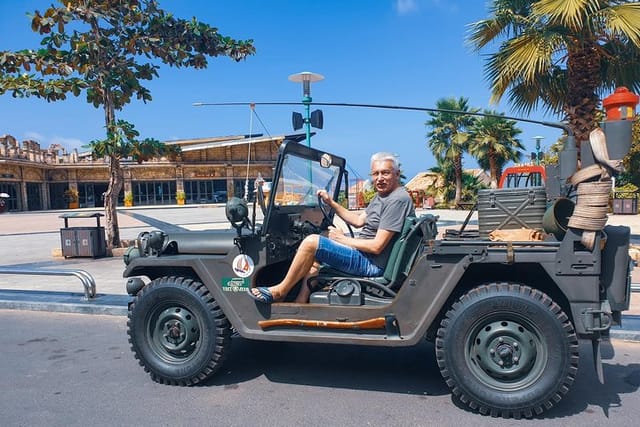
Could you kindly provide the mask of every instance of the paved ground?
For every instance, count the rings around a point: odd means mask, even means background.
[[[47,276],[0,274],[0,308],[15,308],[112,314],[123,315],[126,311],[126,304],[128,300],[122,275],[124,265],[120,256],[104,258],[65,258],[58,256],[60,252],[60,230],[64,222],[59,216],[70,211],[38,211],[40,212],[8,213],[0,215],[0,257],[3,261],[0,269],[16,268],[25,269],[78,269],[86,271],[95,278],[98,296],[92,301],[83,301],[84,289],[79,279],[67,276]],[[117,211],[122,240],[134,239],[141,231],[170,227],[194,230],[228,228],[223,205],[188,205],[139,208],[123,208]],[[631,308],[625,314],[622,331],[631,332],[624,336],[640,340],[640,293],[632,293]],[[607,224],[629,226],[632,230],[632,243],[640,244],[640,215],[611,215]],[[432,210],[427,212],[440,216],[439,227],[441,231],[448,227],[460,225],[467,215],[466,211],[444,210]],[[96,219],[69,219],[69,227],[96,226]],[[635,284],[640,283],[640,268],[635,268],[632,279]],[[73,212],[102,212],[98,210],[86,209]],[[471,218],[471,228],[476,220],[476,213]]]

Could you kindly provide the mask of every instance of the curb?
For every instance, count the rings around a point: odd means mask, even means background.
[[[611,329],[610,331],[609,338],[613,339],[624,340],[622,341],[640,342],[640,331],[621,330],[617,330]]]
[[[132,299],[127,295],[98,294],[90,300],[86,299],[83,293],[39,291],[0,290],[0,309],[9,309],[39,311],[60,312],[70,313],[127,316],[128,302]]]
[[[610,337],[612,338],[630,341],[636,341],[640,342],[640,315],[623,315],[621,325],[612,327],[610,330]]]

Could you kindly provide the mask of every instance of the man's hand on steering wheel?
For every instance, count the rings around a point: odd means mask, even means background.
[[[331,213],[333,210],[331,207],[331,199],[329,196],[327,191],[322,189],[317,190],[318,206],[324,218],[323,223],[324,227],[334,226],[333,222],[331,218]]]
[[[331,206],[331,202],[332,200],[327,191],[323,189],[319,189],[317,192],[318,201],[318,205],[323,215],[324,219],[324,223],[327,227],[331,227],[336,228],[332,220],[331,212],[335,210]],[[351,237],[355,237],[353,231],[349,223],[346,223],[349,232]]]
[[[319,189],[317,192],[317,196],[323,200],[321,201],[325,203],[325,204],[330,206],[330,203],[332,199],[329,195],[327,191],[323,189]]]

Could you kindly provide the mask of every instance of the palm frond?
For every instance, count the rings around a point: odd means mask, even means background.
[[[619,86],[625,86],[636,93],[640,92],[640,50],[635,48],[635,46],[623,43],[619,40],[613,40],[601,46],[605,53],[601,58],[601,78],[602,84],[598,92],[601,96],[609,93]]]
[[[601,11],[601,22],[605,23],[608,31],[612,33],[613,38],[626,38],[637,47],[640,47],[640,2],[629,3],[612,6]]]
[[[489,19],[481,20],[468,25],[468,33],[467,42],[476,52],[492,41],[500,37],[507,37],[516,36],[531,25],[530,8],[531,2],[526,0],[497,0],[491,9],[492,15]]]
[[[555,68],[550,71],[552,72],[539,76],[535,82],[515,82],[510,88],[508,94],[508,101],[515,111],[528,115],[533,111],[542,108],[545,113],[560,114],[562,110],[567,97],[566,88],[566,69]]]
[[[540,0],[532,3],[533,13],[539,16],[544,16],[548,21],[549,25],[557,24],[571,28],[575,31],[579,31],[584,25],[584,23],[588,21],[587,16],[593,14],[599,10],[601,1],[595,0]]]

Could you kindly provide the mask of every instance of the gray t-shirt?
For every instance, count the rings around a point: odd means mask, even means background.
[[[407,192],[403,187],[398,187],[391,193],[383,197],[376,194],[368,206],[365,211],[367,216],[365,224],[359,234],[359,238],[366,239],[373,239],[379,229],[401,233],[405,219],[407,216],[415,216],[414,206],[411,198]],[[381,268],[384,269],[387,263],[393,244],[393,239],[379,255],[363,252],[366,257],[370,259],[372,263]]]

